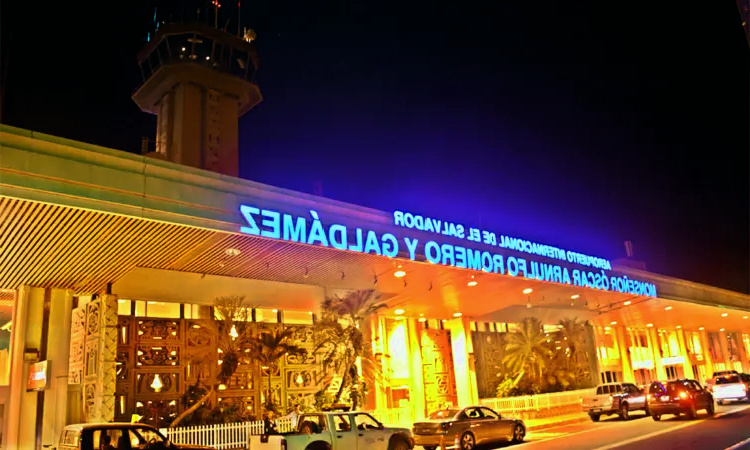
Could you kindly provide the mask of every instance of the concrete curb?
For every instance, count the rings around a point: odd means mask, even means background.
[[[569,425],[591,421],[587,415],[582,417],[578,417],[556,422],[544,424],[540,424],[535,426],[531,426],[527,428],[527,432],[537,431],[561,426]]]

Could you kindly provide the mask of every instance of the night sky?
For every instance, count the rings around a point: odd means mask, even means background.
[[[633,240],[637,259],[644,260],[651,271],[744,292],[748,292],[750,231],[748,46],[734,1],[684,5],[677,2],[643,2],[394,1],[357,0],[339,2],[244,0],[241,23],[255,29],[261,65],[257,79],[265,101],[240,119],[241,177],[310,193],[320,181],[326,197],[389,211],[399,208],[612,259],[623,256],[625,239]],[[18,2],[2,10],[3,61],[8,60],[3,123],[138,153],[142,135],[154,136],[156,118],[141,112],[129,98],[141,80],[135,56],[149,30],[156,3],[143,1],[122,3]],[[236,4],[225,0],[219,21],[236,30]],[[161,3],[160,17],[171,7]]]

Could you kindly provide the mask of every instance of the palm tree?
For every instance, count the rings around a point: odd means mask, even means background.
[[[360,328],[367,318],[386,306],[378,302],[379,296],[375,294],[374,290],[359,290],[342,297],[335,296],[326,298],[321,305],[322,317],[315,327],[316,351],[322,354],[322,363],[324,370],[332,372],[341,376],[341,383],[334,399],[334,403],[338,403],[346,387],[359,385],[359,371],[356,365],[359,359],[363,373],[370,377],[378,376],[377,367],[370,356],[370,349]],[[357,408],[355,396],[353,410]]]
[[[278,362],[286,355],[307,355],[307,350],[294,344],[293,338],[296,329],[291,327],[284,329],[279,328],[267,332],[263,332],[258,336],[251,339],[247,351],[252,359],[258,362],[263,370],[266,370],[268,374],[268,380],[267,393],[265,407],[271,410],[275,409],[273,402],[271,379],[274,369],[278,368]]]
[[[249,345],[253,337],[251,317],[252,307],[245,303],[245,296],[218,297],[214,302],[215,318],[203,319],[198,326],[205,327],[216,337],[218,352],[220,353],[219,368],[217,375],[204,395],[176,418],[169,427],[175,427],[209,400],[211,396],[222,384],[226,385],[237,369],[243,352]],[[192,364],[204,364],[212,360],[211,356],[200,355],[191,361]]]
[[[551,356],[547,343],[547,339],[545,335],[540,321],[534,317],[529,317],[522,320],[516,332],[509,334],[506,338],[505,350],[506,354],[502,363],[513,373],[517,375],[513,385],[517,385],[526,373],[536,380],[541,380],[546,363]]]

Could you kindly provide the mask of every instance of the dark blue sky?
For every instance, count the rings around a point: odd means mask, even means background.
[[[513,2],[493,1],[395,2],[375,1],[325,2],[268,0],[243,3],[243,23],[256,29],[261,66],[257,77],[265,100],[240,120],[242,177],[311,193],[316,180],[323,183],[324,196],[385,210],[409,210],[614,259],[623,253],[623,240],[633,239],[637,255],[652,271],[747,292],[750,250],[748,116],[748,49],[734,2],[700,8],[650,2]],[[111,10],[86,2],[38,8],[31,4],[2,12],[3,54],[10,53],[3,120],[10,124],[135,152],[139,151],[141,135],[154,135],[155,118],[139,112],[129,97],[140,80],[134,54],[142,45],[155,4],[141,1],[138,7]],[[236,29],[234,5],[225,2],[220,22],[230,19],[230,29]]]

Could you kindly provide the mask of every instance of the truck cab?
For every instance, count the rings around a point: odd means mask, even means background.
[[[409,429],[386,427],[366,412],[323,412],[303,414],[299,417],[295,432],[272,435],[250,436],[248,446],[250,450],[411,450],[415,445]]]
[[[583,411],[589,414],[593,422],[598,422],[601,416],[618,415],[623,420],[628,420],[630,411],[637,410],[642,410],[648,415],[648,406],[646,398],[646,392],[642,389],[631,383],[608,383],[597,386],[596,395],[583,397],[582,402]]]

